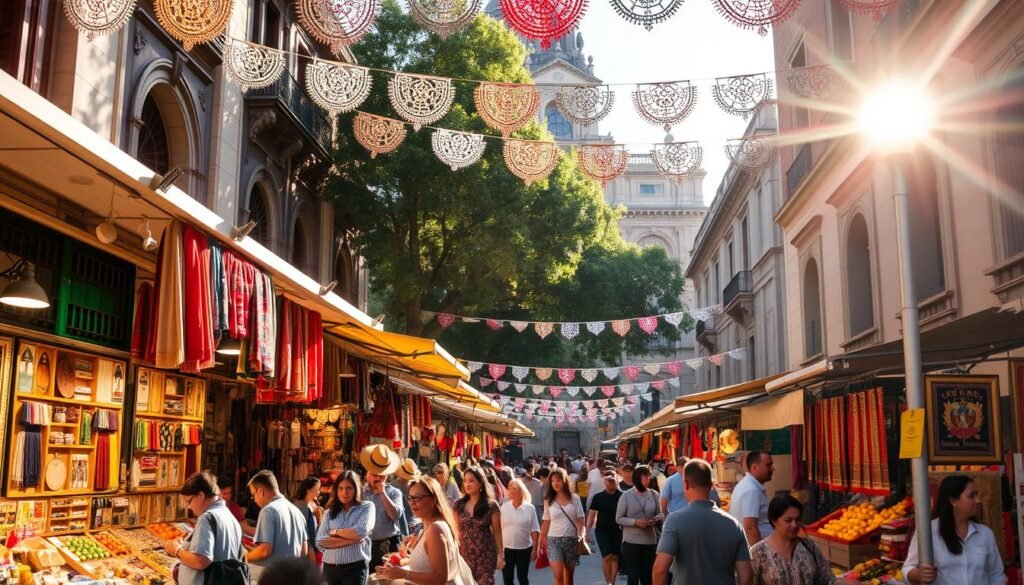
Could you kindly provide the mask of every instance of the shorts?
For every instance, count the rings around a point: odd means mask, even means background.
[[[620,556],[622,540],[622,532],[617,530],[616,531],[606,530],[596,530],[595,534],[601,557],[612,555]]]
[[[547,539],[547,554],[549,562],[561,562],[570,566],[574,566],[579,565],[578,538],[573,536],[565,537],[557,537],[549,536]]]

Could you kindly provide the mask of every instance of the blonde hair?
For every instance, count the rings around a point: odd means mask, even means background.
[[[455,522],[455,518],[447,496],[437,480],[428,476],[419,476],[410,481],[409,486],[410,493],[413,486],[420,485],[424,488],[435,501],[434,508],[434,512],[448,525],[454,536],[456,542],[458,542],[459,534],[458,524]]]
[[[521,492],[523,501],[527,503],[532,503],[532,497],[529,491],[526,487],[524,482],[520,479],[517,478],[510,481],[507,489],[510,492],[513,486],[517,487]]]

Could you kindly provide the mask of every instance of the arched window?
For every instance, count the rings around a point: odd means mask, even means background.
[[[139,132],[137,159],[142,163],[159,174],[166,174],[170,167],[170,150],[164,120],[152,95],[148,95],[145,99],[140,117],[142,122]]]
[[[309,258],[308,255],[307,232],[303,220],[300,218],[296,220],[293,234],[292,251],[292,265],[302,271],[306,271]]]
[[[358,304],[358,285],[356,276],[356,267],[354,258],[352,253],[348,246],[342,245],[337,256],[336,273],[335,277],[339,283],[335,291],[338,294],[347,301],[353,304]]]
[[[271,230],[269,208],[267,198],[263,190],[259,184],[255,184],[252,189],[249,200],[249,220],[256,222],[256,227],[249,235],[266,248],[271,249]]]
[[[668,243],[662,238],[655,235],[649,235],[642,238],[637,244],[641,247],[646,247],[653,246],[661,248],[668,252]]]
[[[994,126],[996,130],[994,138],[994,171],[999,182],[996,191],[999,203],[1003,245],[1003,260],[1024,252],[1024,167],[1021,163],[1024,159],[1024,133],[1019,129],[1024,117],[1024,68],[1018,68],[1009,75],[1010,81],[1001,88],[1000,95],[1010,97],[1012,101],[996,109]]]
[[[556,140],[572,140],[572,126],[564,117],[555,104],[552,103],[547,106],[546,113],[547,127]]]
[[[846,242],[847,300],[850,337],[856,335],[873,327],[874,321],[869,233],[864,215],[857,213],[850,224]]]
[[[918,152],[914,157],[908,176],[908,197],[910,213],[910,237],[914,284],[918,303],[945,290],[945,276],[941,232],[937,173],[932,157],[926,153]]]
[[[818,268],[816,260],[811,259],[807,264],[804,270],[803,291],[803,310],[805,345],[805,357],[811,357],[822,353],[822,332],[820,292],[820,281]]]

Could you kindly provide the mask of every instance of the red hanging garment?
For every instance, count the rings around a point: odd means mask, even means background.
[[[206,236],[186,224],[183,230],[184,257],[183,262],[184,308],[184,360],[180,369],[185,372],[194,373],[213,367],[215,362],[214,355],[215,346],[213,330],[212,283],[210,271],[210,250]]]
[[[227,283],[228,301],[227,327],[230,336],[236,339],[249,338],[250,315],[252,295],[257,270],[250,262],[229,250],[224,250],[223,255],[225,278]]]
[[[318,312],[307,310],[307,349],[307,384],[308,390],[307,403],[319,400],[323,395],[323,329],[321,316]]]
[[[138,289],[135,316],[131,346],[131,358],[141,360],[146,360],[146,348],[154,332],[153,297],[153,285],[148,282],[143,282]]]

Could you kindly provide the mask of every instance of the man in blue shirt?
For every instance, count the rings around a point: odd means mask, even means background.
[[[276,478],[271,471],[263,470],[254,475],[248,486],[254,501],[261,507],[253,539],[256,547],[247,553],[246,559],[250,566],[250,575],[254,583],[258,580],[263,569],[279,559],[301,557],[306,557],[308,541],[306,521],[299,509],[280,493]]]
[[[683,469],[689,459],[684,456],[679,456],[676,462],[676,472],[667,478],[663,486],[661,493],[661,507],[663,515],[667,517],[670,513],[684,509],[688,503],[685,492],[683,482]],[[710,493],[710,500],[720,507],[721,504],[719,496],[716,490],[713,487]]]
[[[366,471],[367,500],[374,505],[375,522],[371,534],[371,555],[369,569],[371,573],[382,564],[387,553],[398,552],[401,541],[400,521],[404,512],[404,506],[401,490],[386,483],[387,476],[392,474],[401,466],[401,460],[392,450],[383,445],[375,445],[365,448],[359,457]]]
[[[747,453],[745,461],[748,473],[738,482],[733,490],[729,513],[739,521],[747,537],[748,544],[752,546],[771,535],[773,530],[768,520],[768,499],[765,484],[772,480],[774,469],[771,453],[763,450],[753,450]]]

